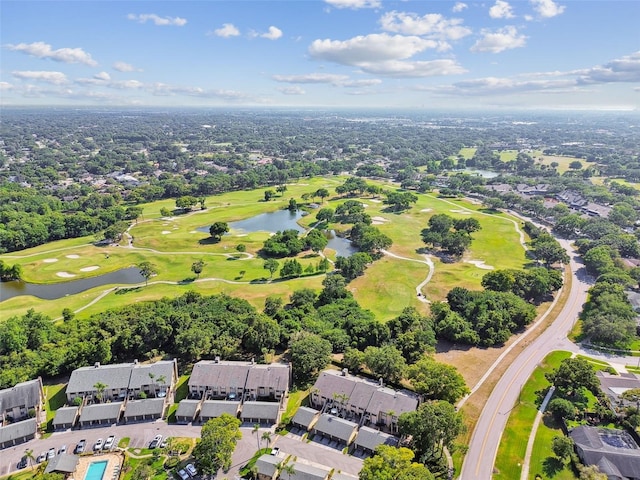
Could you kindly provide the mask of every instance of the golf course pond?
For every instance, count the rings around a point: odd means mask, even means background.
[[[287,210],[279,210],[274,212],[263,213],[240,221],[232,222],[228,224],[231,230],[243,233],[251,233],[262,231],[275,233],[279,231],[290,230],[296,230],[301,233],[308,231],[296,222],[309,213],[299,210],[294,212]],[[332,230],[325,233],[328,240],[327,248],[334,250],[338,256],[347,257],[358,251],[357,248],[353,247],[348,239],[339,236]],[[200,232],[209,233],[210,226],[204,226],[197,229]]]
[[[4,282],[0,284],[0,302],[17,296],[28,295],[47,300],[54,300],[65,296],[75,294],[96,287],[113,284],[119,285],[128,284],[136,284],[144,282],[145,278],[140,273],[139,268],[135,267],[130,267],[93,277],[53,284],[37,284],[18,281]]]

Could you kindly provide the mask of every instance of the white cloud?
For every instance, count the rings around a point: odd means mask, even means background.
[[[462,2],[458,2],[453,6],[452,10],[455,14],[456,13],[460,12],[468,8],[468,4]]]
[[[484,36],[474,44],[470,50],[473,52],[482,52],[499,53],[511,49],[523,47],[526,43],[526,36],[518,34],[517,29],[512,26],[507,26],[496,31],[484,30],[480,33]]]
[[[590,69],[576,72],[579,74],[579,82],[584,84],[591,83],[635,82],[640,82],[640,50],[632,54],[619,59],[615,59],[601,66],[597,66]]]
[[[13,89],[13,85],[7,82],[2,81],[1,83],[0,81],[0,90],[9,90]]]
[[[350,9],[375,8],[380,8],[381,4],[380,0],[325,0],[325,2],[334,7],[340,9],[348,8]]]
[[[288,87],[279,87],[278,89],[282,94],[287,95],[304,95],[307,93],[301,87],[295,86],[290,86]]]
[[[550,18],[554,17],[563,13],[565,9],[565,6],[559,5],[552,0],[530,0],[534,10],[543,18]]]
[[[61,48],[54,51],[50,45],[43,42],[35,42],[30,44],[22,43],[15,45],[10,44],[5,47],[10,50],[22,52],[40,58],[47,58],[56,61],[66,63],[79,63],[91,66],[96,66],[97,62],[92,59],[91,55],[87,53],[80,48]]]
[[[121,89],[140,89],[146,86],[144,83],[136,80],[125,80],[121,81],[111,82],[108,86],[112,88]]]
[[[574,80],[570,79],[550,80],[523,80],[519,81],[511,78],[488,77],[455,83],[441,90],[443,92],[451,94],[470,96],[503,95],[530,92],[538,92],[557,93],[575,90],[576,85]]]
[[[513,10],[510,4],[503,0],[496,0],[496,3],[490,8],[489,13],[490,17],[495,19],[499,19],[504,18],[509,19],[514,17]]]
[[[270,26],[267,32],[260,35],[263,39],[264,38],[271,40],[275,40],[281,37],[282,37],[283,33],[280,29],[274,26]]]
[[[133,65],[120,61],[113,63],[113,68],[118,71],[122,72],[143,71],[140,69],[136,69]]]
[[[400,61],[392,60],[383,62],[361,65],[361,69],[368,73],[399,78],[410,78],[452,75],[462,74],[468,71],[451,59],[441,59],[431,61]]]
[[[96,74],[95,74],[93,78],[98,79],[96,80],[108,81],[111,79],[110,75],[106,72],[100,72]]]
[[[448,19],[439,14],[427,14],[423,16],[419,16],[414,13],[408,13],[393,11],[383,14],[380,19],[380,23],[383,30],[408,35],[417,35],[448,40],[458,40],[472,33],[470,29],[461,25],[464,20],[455,18]]]
[[[309,48],[310,55],[316,59],[326,60],[345,65],[358,66],[383,61],[405,59],[410,57],[429,48],[437,48],[438,43],[432,40],[424,39],[417,36],[390,35],[386,34],[372,34],[364,36],[358,36],[345,41],[325,39],[313,41]]]
[[[61,72],[51,71],[11,71],[13,77],[23,80],[31,80],[40,81],[53,84],[58,85],[64,84],[68,82],[67,78],[65,74]]]
[[[178,17],[160,17],[159,15],[153,14],[128,14],[127,19],[135,21],[139,23],[145,23],[149,21],[153,22],[156,26],[182,26],[186,25],[187,21],[186,19]]]
[[[326,83],[333,84],[348,80],[348,76],[344,75],[320,73],[310,73],[312,74],[292,75],[273,75],[272,78],[278,82],[304,84],[319,84]]]
[[[363,79],[359,80],[350,80],[342,82],[338,85],[347,88],[358,88],[374,86],[381,84],[383,80],[377,79]]]
[[[237,27],[230,23],[224,23],[222,27],[215,30],[212,34],[220,37],[227,38],[241,35]],[[208,34],[211,35],[211,33]]]

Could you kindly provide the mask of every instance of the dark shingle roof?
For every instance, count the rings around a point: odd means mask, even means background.
[[[281,472],[279,478],[285,480],[325,480],[329,474],[330,470],[298,462],[292,462],[294,469],[294,473],[290,475],[285,471]]]
[[[188,384],[191,386],[199,386],[203,385],[208,386],[239,387],[244,388],[249,369],[251,368],[252,364],[248,362],[199,361],[194,366]]]
[[[624,476],[630,478],[637,478],[640,471],[640,449],[633,439],[627,432],[620,430],[581,426],[571,430],[569,434],[574,441],[579,454],[586,465],[604,465],[612,464]],[[616,439],[615,443],[611,441],[606,442],[602,439]]]
[[[268,454],[264,454],[257,459],[256,464],[257,469],[259,474],[265,475],[270,477],[274,477],[277,470],[277,467],[281,460],[279,457],[272,455]]]
[[[47,466],[45,469],[45,473],[61,472],[62,473],[73,473],[75,470],[79,461],[79,457],[75,455],[63,453],[56,456],[48,462]]]
[[[234,416],[236,415],[239,408],[240,402],[222,401],[209,400],[203,402],[201,409],[200,416],[202,417],[211,418],[218,417],[224,413],[227,413]]]
[[[396,446],[398,443],[398,439],[393,436],[369,427],[363,426],[359,430],[354,442],[355,447],[361,447],[371,451],[375,451],[376,447],[380,445],[387,445]]]
[[[0,390],[0,412],[3,412],[24,405],[28,408],[34,407],[40,404],[41,400],[41,390],[42,386],[40,378],[30,381],[19,383],[10,388]]]
[[[357,428],[357,424],[329,414],[321,414],[314,427],[315,430],[319,432],[341,440],[348,444]]]
[[[124,389],[128,388],[133,363],[119,364],[95,366],[81,367],[73,371],[70,377],[66,391],[68,395],[83,392],[90,392],[95,391],[94,385],[99,381],[107,386],[107,390],[116,389]]]
[[[242,407],[241,418],[252,419],[258,419],[273,420],[277,419],[279,410],[279,404],[275,402],[245,402]]]
[[[396,391],[392,389],[384,387],[379,387],[373,394],[367,410],[371,413],[377,415],[381,412],[386,413],[393,411],[396,418],[402,413],[413,411],[417,409],[418,405],[418,398],[413,394],[403,391]]]
[[[146,415],[156,415],[161,416],[164,409],[164,398],[155,398],[153,399],[133,400],[127,402],[124,414],[124,418],[129,418]]]
[[[54,418],[53,422],[53,426],[67,424],[72,424],[76,418],[78,413],[79,407],[63,407],[58,409]]]
[[[37,427],[37,423],[35,418],[17,422],[1,427],[0,428],[0,444],[23,438],[36,433]]]
[[[354,387],[348,400],[349,404],[366,411],[372,396],[378,387],[378,385],[371,383],[362,381],[364,382],[356,382]]]
[[[286,391],[289,385],[290,371],[289,365],[279,364],[272,364],[270,365],[253,365],[251,369],[249,370],[246,382],[246,389],[256,389],[259,387],[270,387],[274,390]]]
[[[302,426],[308,429],[316,418],[319,412],[311,408],[300,406],[292,419],[292,423],[298,425]]]
[[[174,366],[174,360],[166,360],[164,361],[159,361],[152,364],[136,364],[132,369],[129,384],[129,388],[134,389],[138,389],[143,386],[156,384],[160,387],[163,385],[168,386],[171,382],[173,376]],[[164,377],[164,382],[162,383],[158,382],[158,377]],[[154,380],[149,376],[150,372],[154,376]]]
[[[339,374],[332,373],[329,371],[322,371],[314,385],[313,390],[318,389],[320,396],[331,399],[334,394],[343,394],[350,398],[350,396],[355,386],[355,383],[351,377],[346,377]]]
[[[200,401],[198,400],[190,400],[186,399],[179,402],[178,408],[176,412],[176,417],[187,417],[193,419],[197,411]]]
[[[113,403],[96,404],[83,407],[80,418],[81,423],[82,422],[101,421],[106,420],[118,419],[123,402],[111,402]]]

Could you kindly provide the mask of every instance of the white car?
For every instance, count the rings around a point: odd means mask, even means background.
[[[104,444],[102,448],[104,450],[109,450],[113,447],[115,438],[114,435],[112,435],[108,437]]]
[[[102,438],[99,438],[95,443],[93,449],[94,451],[98,451],[102,448],[104,441]]]
[[[66,445],[62,445],[59,449],[58,451],[58,455],[60,455],[66,453],[67,447]]]
[[[47,460],[50,460],[54,458],[56,454],[56,450],[53,447],[49,449],[47,453]]]
[[[162,441],[163,437],[162,435],[156,435],[152,441],[150,443],[149,447],[150,449],[154,449],[159,447]]]
[[[189,475],[193,477],[197,475],[197,471],[195,467],[192,463],[191,463],[186,466],[186,469]]]
[[[184,469],[182,469],[177,472],[179,476],[182,480],[186,480],[190,477]]]

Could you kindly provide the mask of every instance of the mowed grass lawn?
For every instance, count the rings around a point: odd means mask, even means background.
[[[335,208],[347,199],[335,195],[334,187],[344,182],[345,177],[327,177],[287,185],[287,191],[270,202],[264,202],[264,189],[234,192],[206,199],[207,210],[165,218],[158,216],[161,208],[173,208],[175,200],[165,200],[143,205],[143,216],[129,230],[134,239],[133,249],[126,246],[95,246],[93,237],[60,241],[0,257],[7,262],[21,264],[25,281],[36,283],[56,283],[96,276],[149,261],[156,266],[158,274],[149,279],[149,285],[123,286],[114,292],[115,285],[104,285],[61,299],[48,301],[26,296],[15,297],[2,303],[0,321],[33,308],[57,319],[65,307],[84,316],[123,304],[174,296],[193,290],[206,294],[226,293],[244,298],[261,310],[268,295],[276,295],[287,301],[290,294],[300,288],[320,289],[324,275],[312,275],[281,282],[276,273],[272,282],[262,283],[269,276],[258,253],[269,233],[263,232],[248,233],[232,231],[217,243],[210,243],[208,233],[197,232],[197,227],[206,227],[217,221],[229,222],[284,208],[291,197],[302,203],[301,195],[326,187],[332,195],[319,206]],[[481,261],[494,268],[520,268],[524,263],[524,254],[515,225],[503,215],[487,215],[480,211],[481,207],[461,200],[441,199],[432,194],[418,195],[419,200],[409,211],[400,213],[388,212],[381,198],[365,196],[361,199],[378,228],[394,241],[391,252],[409,260],[386,257],[370,266],[365,275],[352,282],[349,287],[363,307],[371,309],[380,319],[386,320],[398,315],[406,306],[414,305],[426,312],[427,306],[416,298],[416,286],[427,277],[429,270],[424,261],[420,231],[427,226],[429,217],[436,213],[446,213],[456,218],[475,217],[481,222],[482,230],[473,234],[474,241],[465,259]],[[432,281],[422,290],[430,300],[442,300],[453,285],[479,289],[482,276],[488,271],[463,261],[447,264],[433,257],[436,268]],[[304,252],[298,257],[304,268],[319,263],[320,257]],[[191,272],[191,265],[200,259],[206,263],[199,279]],[[308,227],[315,223],[315,210],[300,222]],[[246,252],[237,252],[238,244],[244,244]],[[335,252],[327,251],[329,258],[335,259]],[[342,225],[334,224],[330,228],[345,229]],[[384,188],[397,188],[381,181]],[[90,305],[100,294],[105,297]]]
[[[562,360],[571,357],[571,352],[557,351],[548,355],[535,370],[527,382],[522,388],[518,404],[512,410],[502,437],[496,458],[494,480],[508,480],[519,479],[528,441],[536,414],[539,406],[537,402],[538,398],[536,392],[548,389],[550,385],[544,374],[558,368]],[[530,469],[530,478],[534,478],[536,473],[543,473],[541,463],[546,457],[552,455],[551,443],[537,445],[535,452],[535,464],[532,459]],[[550,477],[545,473],[543,478],[575,478],[573,477]]]

